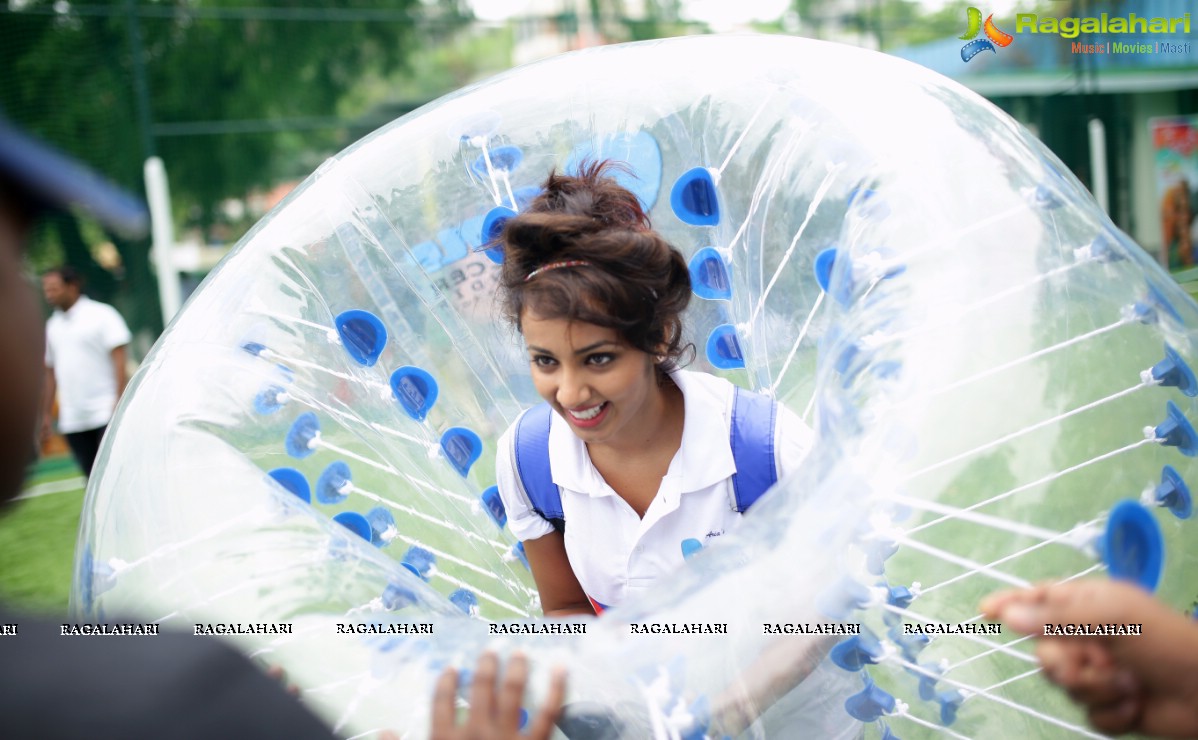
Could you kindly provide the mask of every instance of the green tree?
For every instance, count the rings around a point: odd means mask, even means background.
[[[243,0],[102,0],[77,7],[48,0],[34,0],[0,10],[0,63],[11,72],[0,84],[0,107],[16,122],[85,160],[130,189],[141,190],[144,157],[156,152],[167,164],[175,207],[204,226],[213,222],[220,201],[274,181],[281,174],[298,175],[293,160],[299,151],[332,150],[344,144],[337,120],[353,118],[370,104],[353,93],[360,79],[380,77],[401,68],[412,50],[456,29],[467,16],[460,0],[431,3],[413,0],[307,0],[264,5]],[[156,298],[145,243],[115,241],[125,263],[124,287],[144,297],[126,312],[152,325],[157,319]],[[82,244],[79,229],[60,224],[44,231],[48,245],[92,275],[92,284],[107,280]]]

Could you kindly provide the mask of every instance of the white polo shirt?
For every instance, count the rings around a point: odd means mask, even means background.
[[[735,509],[731,476],[736,470],[730,440],[734,385],[723,379],[700,372],[676,371],[671,375],[683,394],[685,414],[681,445],[643,519],[606,483],[591,461],[585,445],[556,413],[551,414],[549,446],[553,482],[560,487],[565,521],[565,547],[573,571],[584,591],[603,607],[612,607],[652,588],[659,579],[677,570],[684,563],[683,542],[692,539],[704,545],[734,529],[742,517]],[[497,483],[512,532],[521,540],[537,539],[553,531],[552,525],[536,514],[515,475],[514,425],[499,439],[497,461]],[[779,478],[796,467],[812,446],[812,432],[795,414],[780,406],[775,429],[775,458]]]
[[[91,300],[86,296],[81,296],[67,311],[56,310],[47,322],[45,365],[54,370],[59,404],[58,430],[63,433],[79,432],[103,427],[110,421],[117,398],[116,380],[111,353],[115,349],[131,342],[131,334],[124,320],[112,306]]]

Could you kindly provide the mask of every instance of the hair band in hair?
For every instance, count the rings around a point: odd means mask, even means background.
[[[555,269],[584,266],[591,266],[590,262],[583,260],[565,260],[561,261],[548,263],[532,271],[524,278],[524,282],[528,282],[538,275]]]

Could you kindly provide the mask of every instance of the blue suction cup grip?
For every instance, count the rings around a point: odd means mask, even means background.
[[[389,610],[398,610],[417,603],[418,599],[414,591],[408,587],[395,583],[389,583],[382,595],[382,602],[385,608]]]
[[[1136,501],[1124,500],[1114,506],[1109,515],[1106,529],[1101,537],[1099,548],[1104,562],[1112,578],[1130,581],[1139,585],[1149,591],[1154,591],[1159,582],[1163,567],[1164,554],[1163,537],[1158,523],[1150,511]]]

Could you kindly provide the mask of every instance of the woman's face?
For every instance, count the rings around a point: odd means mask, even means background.
[[[626,344],[615,330],[588,323],[557,318],[546,320],[526,309],[520,324],[529,355],[532,376],[538,392],[570,425],[574,433],[587,444],[609,444],[638,439],[636,428],[653,428],[648,415],[652,413],[659,389],[653,357]]]

